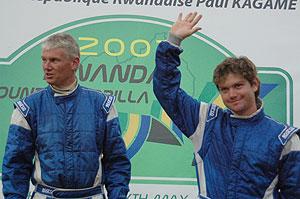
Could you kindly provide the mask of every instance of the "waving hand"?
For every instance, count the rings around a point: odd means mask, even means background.
[[[182,40],[191,35],[199,30],[201,30],[201,28],[196,26],[202,17],[202,15],[201,15],[196,12],[189,12],[183,19],[183,17],[182,13],[180,13],[176,21],[171,28],[170,33],[182,39]]]

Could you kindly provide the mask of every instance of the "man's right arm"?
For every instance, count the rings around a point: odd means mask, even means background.
[[[32,162],[34,155],[34,143],[32,134],[31,129],[26,120],[18,109],[16,108],[12,114],[11,123],[9,129],[7,141],[6,148],[3,161],[2,170],[2,174],[3,192],[5,199],[13,198],[16,199],[23,199],[27,198],[29,187],[29,183],[32,171],[33,166]]]
[[[182,14],[180,14],[177,20],[172,26],[168,40],[160,43],[157,49],[156,56],[156,66],[153,78],[153,86],[154,92],[161,105],[174,122],[187,137],[190,137],[195,131],[199,122],[199,110],[200,106],[199,102],[187,94],[180,87],[181,74],[177,67],[180,65],[180,60],[179,56],[182,51],[179,46],[181,41],[201,28],[194,27],[202,16],[195,13],[190,13],[182,20]]]

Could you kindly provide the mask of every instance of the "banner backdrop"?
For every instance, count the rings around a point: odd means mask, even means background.
[[[245,55],[252,59],[259,69],[259,75],[262,83],[260,96],[264,101],[265,111],[277,120],[291,125],[300,126],[299,104],[300,80],[300,49],[300,21],[299,0],[101,0],[5,0],[0,3],[1,32],[0,45],[0,159],[1,166],[4,153],[8,128],[14,101],[24,97],[46,86],[41,66],[41,41],[50,35],[59,32],[67,32],[73,35],[80,45],[81,63],[77,75],[80,84],[116,96],[116,103],[119,113],[123,135],[132,164],[131,190],[127,198],[165,198],[196,198],[197,192],[195,173],[193,165],[193,148],[191,143],[173,123],[160,106],[152,91],[152,75],[155,65],[154,60],[156,48],[159,42],[167,38],[169,28],[176,19],[179,12],[185,13],[195,11],[202,13],[204,17],[200,24],[203,30],[186,39],[182,45],[184,51],[181,56],[182,86],[190,95],[199,100],[224,106],[212,81],[212,72],[215,66],[226,57]]]

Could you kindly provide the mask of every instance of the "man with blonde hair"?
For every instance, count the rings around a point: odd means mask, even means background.
[[[80,63],[80,55],[79,46],[71,35],[64,33],[58,33],[47,38],[42,45],[42,64],[45,80],[49,86],[16,102],[12,117],[8,135],[6,149],[3,162],[2,177],[4,198],[27,198],[30,178],[35,188],[31,198],[43,199],[62,198],[75,198],[98,199],[105,198],[103,188],[105,184],[109,199],[125,199],[129,190],[128,186],[130,179],[130,162],[127,156],[124,142],[122,138],[118,116],[114,103],[114,97],[79,85],[75,73]]]

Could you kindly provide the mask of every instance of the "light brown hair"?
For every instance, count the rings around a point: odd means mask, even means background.
[[[256,67],[252,61],[248,58],[244,56],[238,58],[232,57],[227,58],[222,62],[215,68],[213,76],[213,80],[217,88],[219,89],[219,85],[227,76],[229,73],[241,75],[244,78],[252,85],[255,80],[257,80],[259,85],[258,84],[258,89],[255,93],[256,100],[258,98],[260,90],[259,88],[260,86],[260,82],[257,73]]]

